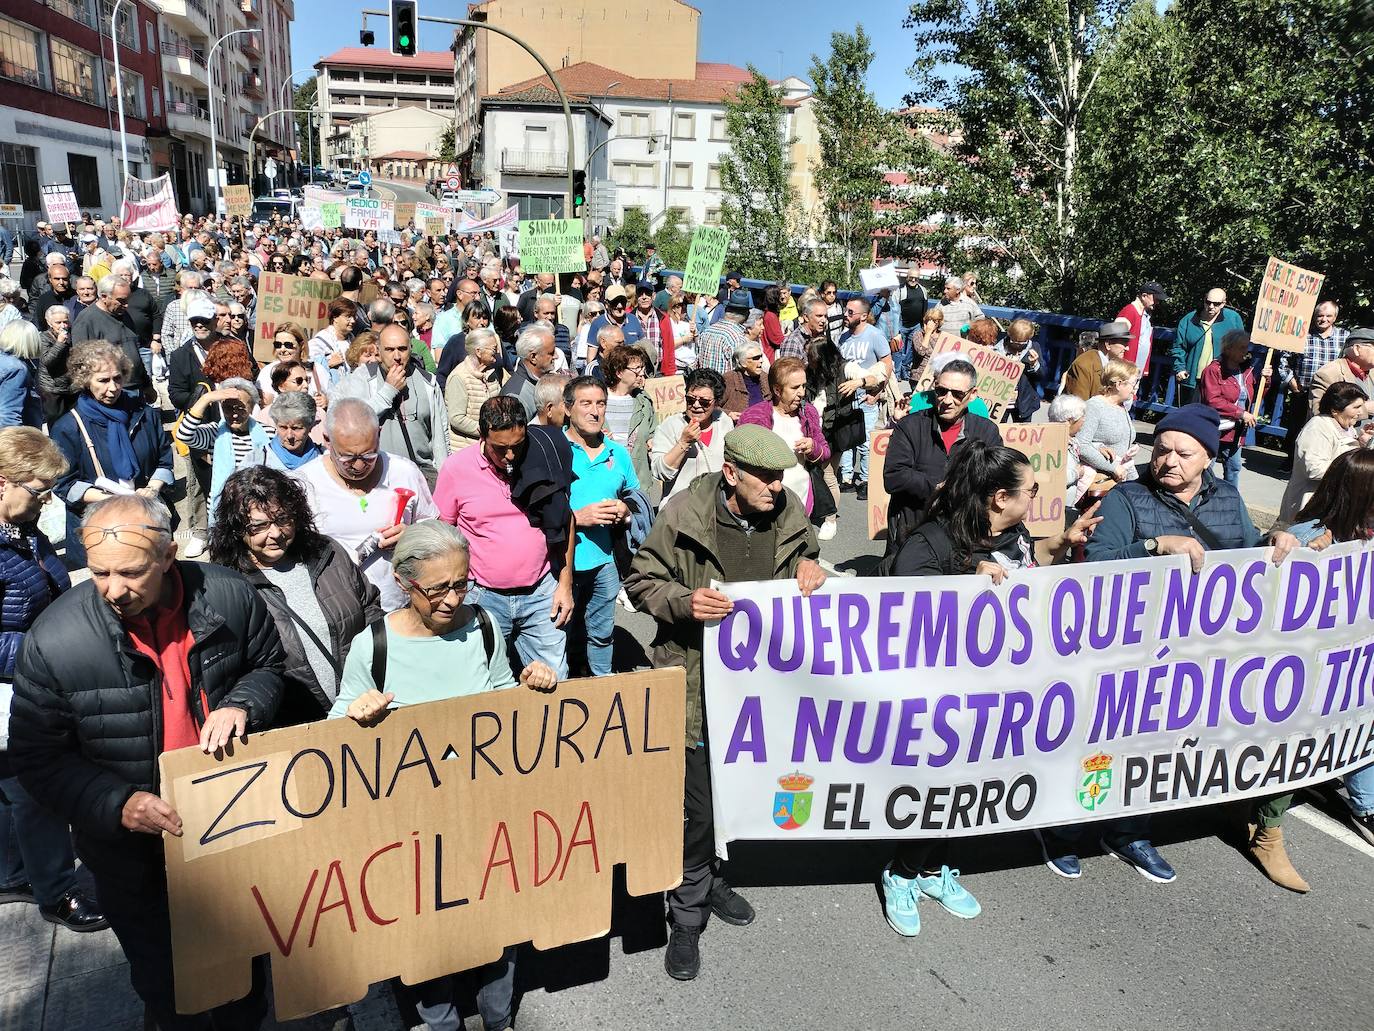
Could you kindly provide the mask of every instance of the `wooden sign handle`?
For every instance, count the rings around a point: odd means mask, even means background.
[[[1271,367],[1274,352],[1274,348],[1267,348],[1265,360],[1256,378],[1256,386],[1254,403],[1251,410],[1252,414],[1258,415],[1265,394],[1266,380],[1263,373]]]

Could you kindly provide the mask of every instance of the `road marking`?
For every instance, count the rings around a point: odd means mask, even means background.
[[[397,197],[395,191],[383,185],[379,181],[374,180],[370,188],[378,193],[385,193],[390,195],[389,198],[385,197],[380,199],[395,202]]]
[[[1356,833],[1311,804],[1306,804],[1289,810],[1292,816],[1335,839],[1342,842],[1370,858],[1374,858],[1374,848]]]
[[[830,575],[853,578],[857,575],[855,571],[842,571],[838,569],[831,563],[827,560],[821,558],[819,561],[820,566]]]

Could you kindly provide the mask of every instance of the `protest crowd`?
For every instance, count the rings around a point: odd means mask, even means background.
[[[220,754],[245,734],[336,718],[371,726],[395,708],[504,688],[556,693],[569,677],[619,674],[613,644],[618,606],[654,618],[653,665],[687,670],[682,883],[667,894],[667,975],[696,978],[709,919],[745,927],[756,912],[725,878],[714,847],[712,782],[703,696],[703,627],[729,615],[733,602],[712,584],[782,579],[807,597],[827,582],[821,548],[836,537],[842,493],[888,497],[883,576],[979,576],[999,585],[1033,566],[1181,555],[1198,571],[1207,552],[1270,545],[1276,566],[1297,550],[1369,538],[1374,527],[1374,329],[1345,329],[1332,302],[1319,303],[1304,350],[1268,363],[1224,292],[1201,282],[1169,345],[1155,343],[1169,299],[1160,283],[1141,284],[1052,380],[1038,325],[987,316],[975,272],[928,291],[913,267],[876,292],[765,284],[728,269],[718,292],[692,295],[655,254],[622,254],[589,237],[581,272],[527,274],[491,233],[434,235],[408,227],[389,243],[371,231],[313,228],[276,215],[266,224],[186,216],[175,231],[130,233],[114,221],[48,226],[22,242],[22,271],[0,281],[0,665],[7,734],[0,756],[0,903],[26,903],[73,933],[113,928],[150,1017],[159,1028],[257,1028],[267,1012],[266,971],[257,963],[248,996],[205,1015],[177,1014],[162,836],[181,834],[181,818],[159,793],[158,756],[188,746]],[[917,936],[922,900],[966,920],[982,910],[958,874],[964,839],[904,838],[875,876],[893,932]],[[1095,843],[1149,880],[1166,885],[1178,876],[1141,817],[1048,828],[1037,835],[1050,872],[1075,879]],[[1282,391],[1290,477],[1277,524],[1258,530],[1238,486],[1262,399]],[[1310,890],[1283,841],[1290,794],[1216,807],[1218,833],[1234,835],[1264,877],[1292,893]],[[1025,523],[1040,486],[1029,458],[1003,443],[1003,423],[1067,426],[1067,509],[1055,532],[1033,537]],[[488,1031],[514,1026],[516,947],[478,972],[477,1008]],[[416,987],[415,1012],[434,1030],[463,1026],[453,982],[444,978]],[[1177,401],[1138,444],[1135,408],[1149,371],[1163,362]],[[1351,826],[1374,844],[1374,766],[1347,775]],[[317,325],[280,307],[280,277],[321,286]],[[647,383],[681,376],[680,403],[661,413]],[[37,523],[49,503],[66,514],[60,550]],[[1014,389],[996,401],[988,390],[990,367],[1013,368]],[[879,479],[870,442],[890,430]],[[77,858],[94,876],[94,895],[77,885]]]

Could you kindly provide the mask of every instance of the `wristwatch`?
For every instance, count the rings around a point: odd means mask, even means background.
[[[1154,556],[1158,554],[1159,548],[1159,543],[1157,538],[1150,538],[1143,542],[1144,549],[1149,556]]]

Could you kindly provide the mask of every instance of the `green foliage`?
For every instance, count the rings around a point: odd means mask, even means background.
[[[609,250],[613,251],[618,248],[623,248],[628,254],[638,257],[645,253],[645,245],[651,238],[649,218],[642,208],[628,206],[624,211],[621,223],[609,229],[606,235],[606,243]]]
[[[726,136],[731,148],[720,157],[720,175],[722,194],[721,223],[730,230],[733,250],[731,261],[763,279],[786,274],[794,261],[795,248],[788,215],[795,197],[789,180],[792,166],[787,153],[792,141],[783,137],[784,115],[781,90],[772,86],[757,68],[750,66],[751,81],[742,84],[735,98],[726,101]]]
[[[455,145],[456,127],[454,123],[450,123],[441,134],[439,143],[438,158],[443,161],[450,162],[455,160]]]
[[[293,90],[293,106],[296,110],[295,118],[299,151],[302,159],[308,159],[312,145],[316,162],[321,162],[321,152],[318,128],[318,112],[312,127],[310,116],[306,112],[316,107],[317,93],[317,80],[312,77]]]

